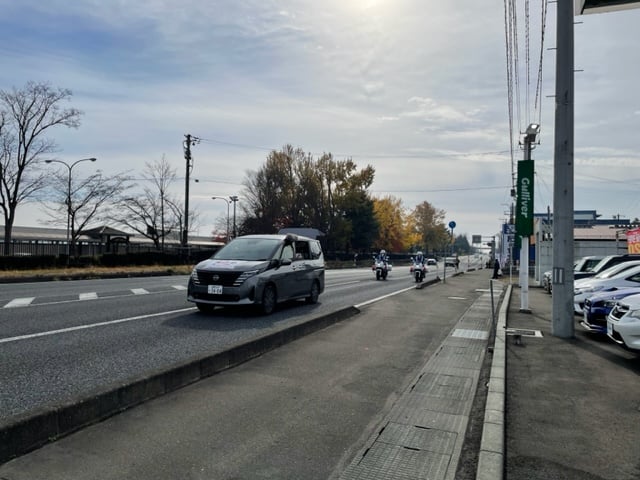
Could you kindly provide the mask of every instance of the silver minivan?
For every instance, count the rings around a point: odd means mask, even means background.
[[[271,314],[278,303],[290,300],[303,298],[310,304],[316,303],[320,294],[324,291],[325,279],[325,262],[319,241],[298,235],[288,234],[268,235],[250,235],[238,237],[216,252],[212,257],[197,264],[193,270],[188,283],[187,300],[195,303],[200,311],[209,312],[216,306],[257,305],[264,314]]]

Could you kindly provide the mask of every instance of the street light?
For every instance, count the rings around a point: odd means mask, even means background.
[[[70,164],[60,160],[51,159],[45,160],[45,163],[59,163],[65,166],[68,170],[67,199],[66,197],[67,213],[66,239],[67,261],[67,265],[69,264],[70,254],[70,224],[72,211],[71,204],[71,187],[72,171],[73,167],[79,163],[87,161],[95,162],[96,158],[91,157],[78,160]]]
[[[229,243],[230,237],[230,200],[227,200],[227,198],[219,196],[213,196],[212,199],[219,199],[225,201],[227,205],[227,226],[226,231],[227,243]]]
[[[235,196],[230,196],[229,199],[233,202],[234,206],[233,211],[233,235],[235,239],[237,237],[236,220],[236,204],[239,199],[239,197],[234,195]]]

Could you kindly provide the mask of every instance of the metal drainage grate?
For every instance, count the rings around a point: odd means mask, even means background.
[[[543,336],[541,331],[539,330],[528,329],[506,328],[506,335],[513,335],[529,337],[535,337],[542,338]]]

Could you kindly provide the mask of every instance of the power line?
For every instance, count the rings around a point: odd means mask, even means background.
[[[489,190],[502,190],[510,188],[510,186],[500,185],[502,186],[471,187],[459,188],[428,189],[426,190],[372,190],[372,193],[378,193],[382,192],[387,193],[428,193],[451,192],[466,191]]]
[[[331,153],[333,156],[351,158],[406,158],[427,159],[435,157],[443,157],[447,158],[452,157],[482,156],[497,155],[503,155],[510,152],[508,150],[503,150],[499,151],[474,152],[448,153],[393,153],[371,154],[357,153],[353,154],[337,153]],[[253,150],[258,150],[271,152],[279,149],[255,145],[230,142],[214,139],[198,138],[203,143],[218,144]],[[322,155],[318,153],[312,153],[317,156]],[[331,152],[322,152],[326,154]]]

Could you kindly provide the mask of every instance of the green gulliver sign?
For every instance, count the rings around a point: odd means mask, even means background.
[[[534,193],[534,160],[523,160],[518,162],[517,189],[516,216],[516,232],[518,236],[526,237],[533,234]]]

